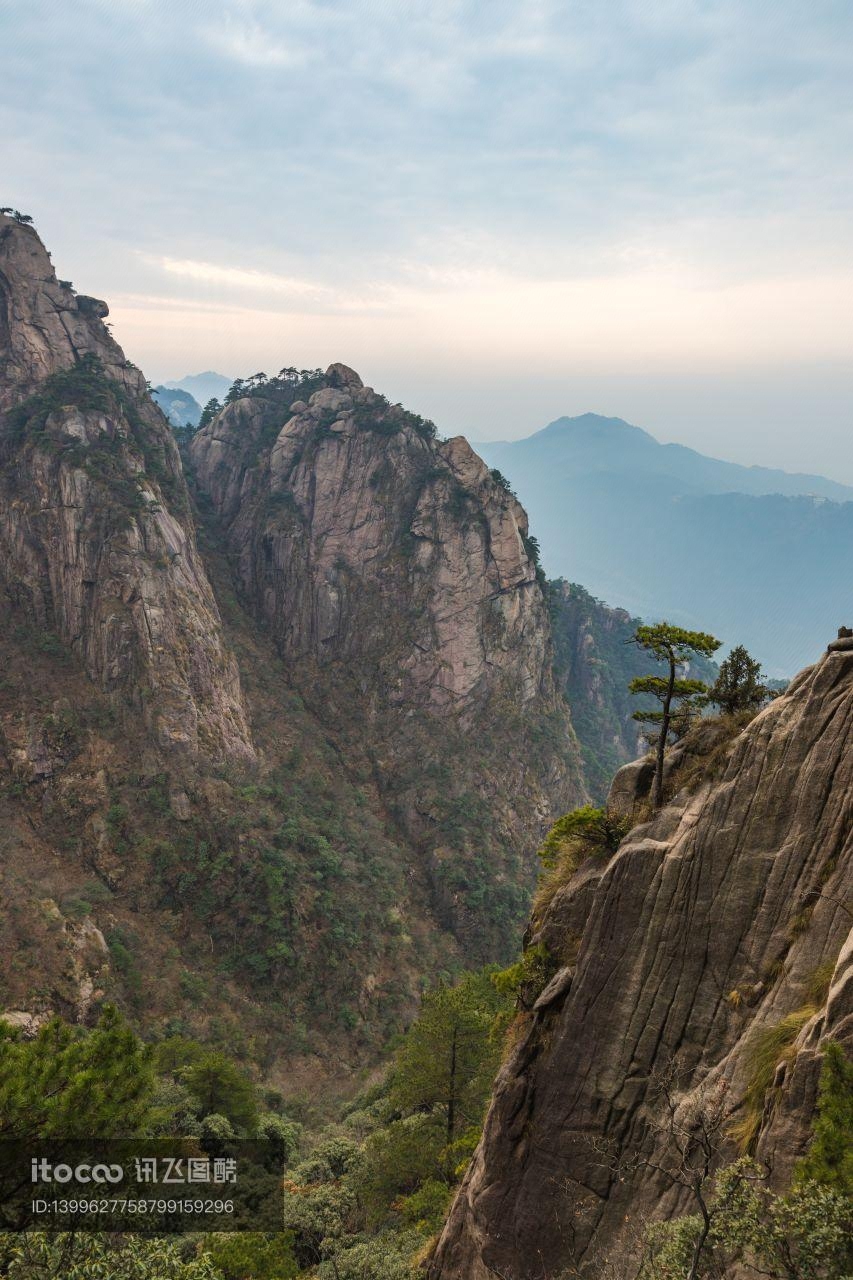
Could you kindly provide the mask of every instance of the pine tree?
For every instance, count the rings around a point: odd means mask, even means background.
[[[424,996],[420,1015],[409,1031],[396,1059],[391,1095],[395,1105],[407,1112],[431,1110],[443,1116],[445,1142],[448,1154],[462,1131],[481,1122],[485,1103],[498,1061],[498,1047],[488,1034],[503,1001],[486,974],[473,974],[454,988],[441,984]]]
[[[707,633],[686,630],[663,621],[654,625],[640,625],[634,635],[635,643],[668,667],[668,674],[664,677],[653,675],[633,678],[629,687],[633,694],[649,694],[661,703],[660,710],[633,712],[633,719],[658,727],[655,750],[655,769],[653,800],[655,808],[659,808],[663,798],[663,768],[665,751],[677,712],[680,717],[700,704],[709,690],[704,682],[678,675],[693,654],[711,656],[722,643]]]
[[[221,410],[222,406],[219,400],[213,396],[205,405],[200,416],[198,427],[198,431],[207,426]]]
[[[709,700],[718,705],[725,714],[734,715],[740,712],[757,710],[769,694],[762,678],[763,674],[760,663],[752,658],[744,646],[740,645],[735,647],[721,665],[718,677],[709,694]]]
[[[87,1033],[56,1018],[47,1023],[32,1040],[25,1040],[0,1020],[0,1138],[66,1138],[131,1136],[139,1132],[146,1117],[155,1085],[151,1054],[113,1007],[106,1007],[96,1028]]]
[[[829,1040],[824,1047],[824,1058],[818,1088],[817,1116],[814,1126],[812,1143],[806,1156],[800,1163],[797,1170],[797,1182],[811,1180],[849,1196],[853,1196],[853,1087],[853,1065],[838,1042]]]

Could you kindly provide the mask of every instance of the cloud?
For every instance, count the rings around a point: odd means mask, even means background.
[[[230,287],[247,288],[264,292],[284,293],[300,297],[316,297],[331,292],[319,283],[252,269],[240,268],[184,259],[180,260],[164,257],[157,260],[166,272],[193,280]]]
[[[303,64],[308,58],[307,50],[291,42],[278,39],[253,18],[242,18],[226,13],[218,24],[203,29],[203,35],[213,48],[247,66],[261,68],[292,68]]]
[[[225,306],[231,305],[229,299],[236,293],[244,298],[259,295],[279,295],[284,305],[298,310],[323,311],[371,312],[391,308],[403,298],[403,291],[391,283],[369,282],[360,289],[351,288],[255,269],[188,259],[165,257],[148,259],[167,274],[195,284],[209,287],[210,296],[218,296]]]
[[[63,274],[99,296],[173,299],[162,306],[172,319],[184,305],[196,315],[229,314],[294,317],[280,341],[297,342],[302,316],[318,341],[350,341],[360,314],[373,341],[419,352],[429,339],[431,360],[451,385],[451,359],[479,368],[484,396],[516,352],[539,377],[579,351],[599,368],[629,369],[652,344],[662,395],[687,358],[710,379],[735,345],[742,366],[787,368],[800,350],[836,361],[846,325],[836,303],[853,256],[853,103],[853,10],[840,1],[759,0],[574,0],[287,0],[151,0],[129,3],[31,1],[5,7],[0,67],[0,129],[5,140],[2,201],[32,212]],[[163,359],[196,339],[163,318]],[[157,325],[145,329],[145,352],[157,359]]]

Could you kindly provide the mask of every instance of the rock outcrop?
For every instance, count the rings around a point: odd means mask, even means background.
[[[653,820],[635,828],[607,861],[588,860],[556,895],[529,940],[546,946],[559,971],[530,1016],[525,1033],[499,1074],[482,1141],[453,1206],[430,1269],[432,1280],[540,1279],[543,1275],[635,1276],[639,1263],[631,1231],[641,1220],[692,1211],[689,1195],[649,1169],[663,1156],[658,1079],[674,1072],[686,1104],[723,1081],[733,1112],[727,1154],[732,1159],[745,1144],[771,1166],[774,1186],[784,1188],[808,1142],[823,1046],[829,1038],[853,1047],[853,939],[850,935],[851,848],[853,841],[853,651],[835,648],[726,744],[718,738],[698,771],[695,759],[669,776],[673,797]],[[770,1087],[755,1091],[755,1045],[784,1020],[789,1031]],[[612,794],[628,806],[644,785],[642,770],[629,767]],[[639,1155],[638,1164],[615,1171],[615,1160]]]
[[[81,658],[92,680],[142,712],[156,741],[191,758],[199,754],[215,759],[253,756],[235,661],[223,641],[218,609],[197,550],[179,455],[163,416],[150,399],[142,373],[127,361],[105,326],[106,303],[75,294],[69,284],[59,282],[36,231],[0,215],[0,593],[39,628],[52,631]]]
[[[549,819],[584,796],[577,744],[552,676],[549,620],[524,511],[461,437],[439,443],[430,424],[389,404],[341,364],[300,378],[294,375],[251,386],[193,439],[191,453],[197,485],[212,503],[222,524],[244,597],[271,634],[298,687],[340,742],[358,740],[367,747],[378,784],[395,818],[425,856],[439,914],[468,937],[475,956],[505,951],[532,871],[530,855]]]

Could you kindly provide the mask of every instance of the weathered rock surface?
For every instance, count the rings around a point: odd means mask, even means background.
[[[259,619],[270,629],[296,683],[339,739],[354,736],[368,743],[378,780],[397,821],[424,852],[439,908],[484,956],[511,945],[506,925],[515,918],[532,870],[530,855],[548,821],[584,795],[577,745],[564,704],[553,684],[548,614],[527,538],[527,515],[462,438],[438,443],[430,427],[365,387],[355,372],[340,364],[287,394],[261,386],[230,404],[193,440],[191,452],[198,486],[210,498],[224,527],[243,593]],[[489,906],[479,922],[472,908],[475,901]]]
[[[607,863],[588,862],[556,896],[534,942],[543,940],[553,952],[577,951],[574,972],[565,966],[530,1021],[526,1036],[501,1070],[480,1146],[456,1199],[430,1270],[433,1280],[485,1280],[496,1275],[526,1280],[564,1273],[599,1276],[607,1257],[626,1278],[636,1274],[638,1262],[629,1231],[641,1217],[666,1217],[691,1210],[683,1194],[645,1168],[617,1177],[595,1146],[661,1158],[660,1103],[654,1076],[675,1066],[685,1098],[723,1079],[737,1119],[743,1119],[755,1037],[796,1010],[806,1020],[788,1054],[782,1057],[756,1123],[755,1154],[771,1163],[775,1186],[786,1187],[794,1163],[807,1146],[824,1041],[831,1037],[853,1048],[853,940],[850,936],[851,846],[853,842],[853,652],[833,649],[732,740],[727,756],[717,743],[709,776],[683,787],[653,821],[634,829]],[[824,967],[834,970],[827,996],[817,981]]]
[[[223,640],[217,607],[196,547],[179,456],[166,422],[148,395],[143,375],[127,361],[103,323],[107,305],[78,295],[57,280],[44,247],[34,231],[0,215],[0,590],[40,628],[52,630],[80,657],[93,681],[141,709],[155,738],[164,746],[213,758],[253,755],[236,665]]]

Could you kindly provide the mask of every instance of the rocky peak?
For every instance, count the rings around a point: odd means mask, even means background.
[[[72,366],[86,353],[97,357],[110,377],[135,394],[144,395],[146,382],[139,370],[129,363],[103,323],[109,312],[105,302],[76,293],[69,282],[58,280],[48,254],[35,229],[0,214],[0,411],[9,408],[47,377]]]
[[[654,1080],[674,1072],[683,1107],[697,1106],[703,1092],[722,1084],[734,1111],[727,1158],[746,1148],[768,1163],[774,1187],[784,1189],[808,1142],[824,1045],[831,1039],[853,1049],[853,940],[849,916],[853,706],[853,650],[833,646],[739,734],[720,721],[703,723],[697,738],[674,753],[667,784],[673,799],[651,820],[636,826],[611,858],[589,858],[557,893],[528,936],[551,957],[558,974],[536,1003],[524,1033],[499,1074],[483,1138],[454,1205],[430,1271],[435,1280],[484,1280],[497,1274],[529,1280],[546,1274],[603,1274],[607,1259],[617,1275],[634,1276],[639,1265],[633,1229],[645,1219],[694,1211],[688,1193],[649,1171],[665,1164],[663,1104]],[[771,1085],[756,1087],[755,1045],[779,1028],[791,1030],[781,1045]],[[611,792],[611,803],[631,810],[650,784],[642,769],[628,765]],[[611,1171],[618,1157],[634,1157],[633,1168]]]
[[[343,363],[333,363],[326,371],[325,376],[330,386],[345,389],[355,389],[364,387],[360,376],[352,369]]]
[[[38,627],[54,631],[81,659],[92,680],[139,708],[158,742],[186,753],[217,757],[252,754],[235,662],[225,647],[217,608],[197,550],[179,455],[165,420],[150,398],[142,374],[129,363],[103,323],[107,304],[76,294],[67,282],[59,282],[37,232],[6,217],[0,221],[0,591]]]
[[[549,620],[523,510],[463,439],[438,441],[433,424],[392,404],[339,363],[325,373],[270,380],[228,405],[191,443],[195,477],[222,519],[245,597],[321,714],[343,721],[371,745],[378,781],[409,837],[423,847],[437,896],[457,924],[487,866],[476,866],[474,808],[481,805],[497,851],[487,873],[499,886],[530,879],[533,849],[548,817],[583,794],[576,740],[551,676]],[[548,746],[538,732],[547,721],[554,731]],[[505,733],[514,746],[509,756],[498,744]],[[471,843],[461,863],[453,849]],[[490,847],[490,837],[481,830],[478,843]],[[471,816],[455,820],[447,809]],[[454,777],[439,781],[449,767]]]
[[[266,408],[263,395],[236,401],[193,440],[192,455],[200,483],[234,521],[232,532],[245,551],[261,537],[260,555],[251,554],[252,593],[260,601],[285,650],[327,663],[333,658],[383,648],[381,637],[400,632],[401,610],[411,613],[398,654],[402,674],[396,681],[411,692],[419,685],[425,705],[468,695],[488,671],[513,670],[516,690],[527,700],[547,681],[547,625],[541,593],[525,542],[527,519],[516,499],[500,488],[464,438],[437,442],[432,427],[384,400],[343,365],[332,365],[321,387],[291,404],[267,451],[257,452]],[[368,587],[382,602],[361,616],[361,602]],[[270,517],[269,504],[287,495],[286,516]],[[484,611],[495,618],[494,637],[483,625]],[[387,613],[398,621],[389,634]],[[239,492],[231,481],[240,474]]]

